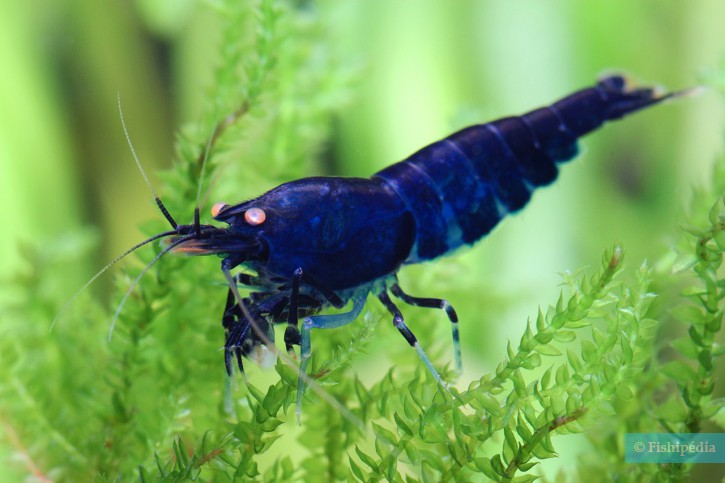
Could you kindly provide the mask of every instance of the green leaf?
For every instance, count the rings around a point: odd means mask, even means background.
[[[721,410],[725,407],[725,398],[717,398],[709,401],[704,404],[702,410],[702,418],[709,419],[713,417]]]
[[[545,332],[540,332],[536,334],[535,339],[537,341],[541,344],[548,344],[553,338],[553,334]]]
[[[138,470],[139,472],[139,481],[143,483],[149,482],[153,481],[151,473],[146,470],[143,466],[139,466]]]
[[[394,433],[373,422],[372,424],[373,430],[378,439],[382,440],[387,444],[394,446],[397,446],[398,440]]]
[[[567,358],[571,367],[575,373],[581,372],[583,368],[583,363],[575,351],[571,349],[567,349]],[[590,341],[582,341],[582,343],[587,342],[591,345],[589,347],[587,350],[590,354],[593,347]],[[582,351],[583,356],[585,351],[585,350],[583,346]],[[591,355],[588,357],[592,357]],[[585,358],[586,361],[586,355]]]
[[[550,434],[546,434],[542,439],[541,442],[541,446],[548,452],[553,455],[556,455],[554,448],[551,441],[551,437]]]
[[[700,308],[690,305],[679,305],[672,309],[672,314],[678,319],[686,323],[694,325],[699,325],[703,324],[707,321],[703,316]]]
[[[491,458],[490,463],[495,473],[501,477],[507,477],[505,467],[501,459],[501,455],[498,454]]]
[[[405,415],[408,419],[417,419],[420,414],[421,414],[422,408],[414,399],[405,395],[403,399],[403,408]]]
[[[725,408],[721,408],[719,411],[712,416],[712,421],[716,423],[721,429],[725,429]]]
[[[254,427],[250,423],[244,422],[240,422],[235,425],[233,433],[236,438],[243,444],[250,444],[254,442],[256,438],[255,439]]]
[[[535,410],[532,406],[528,405],[523,408],[523,412],[525,420],[533,427],[537,427],[538,422],[537,415]]]
[[[385,469],[386,481],[394,481],[394,479],[397,474],[397,460],[391,455],[387,455],[383,461],[383,465]]]
[[[550,406],[554,414],[561,415],[566,413],[566,406],[565,401],[562,394],[558,393],[553,393],[550,397]]]
[[[566,401],[566,410],[567,414],[572,414],[576,412],[581,406],[581,399],[576,392],[569,392]]]
[[[520,370],[517,369],[511,373],[510,378],[513,384],[515,391],[521,395],[526,395],[526,386],[525,381],[522,374]]]
[[[721,252],[725,252],[725,231],[720,231],[716,233],[715,232],[714,238],[713,236],[714,241],[718,248]]]
[[[569,330],[562,330],[554,333],[554,338],[557,342],[566,343],[574,341],[576,338],[576,332]]]
[[[705,371],[712,371],[713,368],[711,352],[708,348],[705,348],[699,352],[697,360]]]
[[[723,344],[713,343],[712,356],[715,358],[722,356],[725,352],[725,344]]]
[[[543,439],[541,443],[532,447],[532,452],[536,458],[541,459],[547,459],[556,457],[558,455],[554,452],[549,450],[546,446]]]
[[[561,351],[552,345],[546,344],[544,345],[537,345],[535,348],[536,351],[541,354],[547,356],[553,356],[551,357],[561,356]]]
[[[717,199],[712,205],[708,213],[708,219],[711,225],[713,226],[717,225],[720,220],[721,204],[721,199]]]
[[[722,310],[721,310],[711,316],[709,321],[706,326],[706,330],[713,334],[719,332],[722,325],[722,320],[723,314]]]
[[[594,362],[596,360],[597,352],[597,348],[592,341],[586,340],[582,340],[581,356],[584,361],[588,363]],[[572,367],[577,371],[579,370],[572,364]],[[570,364],[572,362],[570,358]]]
[[[634,393],[627,384],[620,384],[617,388],[616,394],[619,399],[626,401],[632,400],[634,397]]]
[[[540,383],[542,390],[546,390],[549,387],[551,380],[552,367],[550,366],[544,373],[541,377],[540,381],[542,381]]]
[[[529,462],[520,463],[518,466],[519,470],[524,472],[528,471],[540,463],[537,461],[527,461]]]
[[[606,338],[606,336],[602,331],[595,327],[592,327],[591,331],[593,342],[595,346],[601,346],[604,342]]]
[[[526,352],[530,350],[531,343],[533,339],[534,335],[531,328],[530,320],[527,320],[526,328],[520,340],[519,346],[521,350]]]
[[[356,478],[361,481],[366,481],[364,476],[360,468],[359,467],[352,458],[351,456],[348,456],[351,471]]]
[[[446,468],[442,460],[442,455],[431,451],[423,450],[419,453],[421,453],[422,459],[425,464],[436,470],[440,472],[444,472]]]
[[[671,344],[678,352],[689,359],[696,360],[698,357],[699,352],[697,347],[694,343],[691,338],[687,337],[682,337],[673,341]]]
[[[539,354],[535,352],[531,352],[526,358],[522,364],[522,368],[529,370],[535,369],[541,365],[541,358]]]
[[[633,358],[633,349],[628,338],[624,334],[620,340],[620,347],[622,351],[623,363],[628,365],[632,362]]]
[[[276,416],[278,412],[281,408],[287,396],[287,386],[270,386],[266,394],[262,403],[262,407],[266,410],[269,415]]]
[[[356,445],[355,450],[357,454],[361,461],[369,467],[375,472],[378,468],[378,466],[374,459],[368,455],[364,452]]]
[[[557,369],[555,377],[555,381],[558,386],[564,385],[568,382],[570,378],[569,373],[568,366],[561,364]]]
[[[661,324],[656,319],[648,318],[644,318],[639,321],[640,329],[644,331],[658,327]]]
[[[515,455],[519,448],[518,442],[516,439],[514,432],[510,427],[507,426],[503,428],[504,432],[504,436],[506,445]]]
[[[591,325],[592,324],[590,320],[582,318],[579,318],[581,319],[569,321],[566,325],[566,327],[573,329],[577,329],[587,327]],[[583,318],[586,315],[582,315]]]
[[[272,432],[278,427],[283,424],[283,421],[276,418],[269,418],[259,425],[261,431],[268,432]]]
[[[252,384],[247,384],[247,388],[249,392],[254,398],[257,402],[261,404],[262,403],[264,398],[264,394]]]
[[[700,347],[709,347],[708,343],[704,341],[702,336],[698,330],[695,325],[691,325],[688,330],[688,333],[690,337],[695,344]]]
[[[522,475],[515,477],[513,480],[512,479],[513,483],[530,483],[539,479],[542,476],[534,475]]]
[[[159,453],[154,452],[154,460],[156,464],[158,470],[161,477],[166,477],[168,474],[162,461],[158,454]]]
[[[537,316],[536,324],[537,332],[542,332],[546,330],[546,321],[545,317],[540,308],[539,309]]]
[[[411,428],[407,425],[399,415],[398,412],[394,412],[393,416],[397,426],[399,430],[400,430],[409,436],[413,436],[413,432]]]
[[[704,238],[707,234],[704,229],[694,226],[683,223],[680,225],[680,229],[686,233],[690,234],[696,238]]]
[[[476,401],[480,403],[482,407],[492,415],[498,415],[502,411],[501,404],[498,400],[491,396],[485,393],[481,393],[476,395]]]
[[[182,439],[177,437],[174,443],[174,450],[177,460],[180,465],[180,468],[184,468],[188,466],[189,462],[189,456],[188,451]]]
[[[689,366],[683,362],[678,360],[674,360],[667,363],[660,367],[660,371],[672,379],[681,384],[686,384],[689,382],[696,381],[697,377],[694,370]]]
[[[598,378],[594,376],[590,378],[589,383],[588,392],[583,393],[583,401],[585,405],[593,399],[597,398],[601,391],[601,387]]]
[[[501,481],[501,475],[495,471],[489,458],[482,457],[474,459],[474,466],[485,475],[488,479],[495,481]]]
[[[517,432],[524,443],[528,443],[533,435],[531,430],[524,420],[520,418],[516,427]]]

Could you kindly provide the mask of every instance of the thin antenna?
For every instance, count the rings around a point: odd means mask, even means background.
[[[53,330],[54,326],[74,300],[99,277],[119,261],[137,249],[158,239],[177,234],[177,231],[168,231],[153,236],[143,241],[138,243],[120,255],[118,255],[86,282],[64,305],[52,321],[49,329],[49,333]]]
[[[147,175],[138,157],[130,138],[130,136],[126,126],[121,105],[120,92],[117,92],[117,96],[119,113],[122,126],[125,136],[133,157],[149,189],[154,197],[154,201],[164,216],[173,228],[176,229],[178,225],[165,206],[153,188]]]
[[[111,341],[116,322],[120,314],[120,313],[128,298],[138,284],[141,279],[156,262],[164,255],[180,244],[194,238],[194,235],[188,235],[176,239],[165,248],[157,255],[153,259],[140,273],[134,280],[124,295],[114,314],[109,331],[108,340]],[[171,232],[166,232],[167,235],[177,234],[173,231]],[[147,241],[147,242],[160,237],[158,235]]]

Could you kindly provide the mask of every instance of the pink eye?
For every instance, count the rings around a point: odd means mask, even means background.
[[[225,209],[229,206],[227,203],[221,202],[217,202],[219,203],[214,204],[211,210],[212,217],[216,218],[219,214],[219,213]]]
[[[266,217],[265,213],[262,209],[258,208],[251,208],[245,212],[245,220],[249,225],[256,226],[261,224],[265,221]]]

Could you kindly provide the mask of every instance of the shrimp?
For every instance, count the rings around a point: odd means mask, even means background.
[[[577,140],[608,122],[680,95],[687,91],[664,94],[652,88],[630,88],[621,75],[601,78],[593,87],[579,90],[553,104],[521,115],[465,128],[366,178],[310,177],[285,183],[251,200],[236,204],[216,203],[211,216],[224,227],[199,223],[198,208],[192,225],[178,225],[157,197],[156,201],[172,229],[148,239],[127,252],[159,238],[166,238],[166,246],[147,268],[168,252],[222,256],[221,269],[229,286],[222,321],[226,336],[224,359],[227,372],[232,376],[234,359],[243,373],[243,356],[251,357],[274,341],[273,324],[287,323],[283,339],[288,352],[300,345],[300,376],[297,389],[297,412],[299,417],[311,347],[311,330],[336,328],[353,322],[362,311],[369,294],[375,296],[391,314],[393,324],[438,382],[446,386],[389,294],[407,304],[444,310],[451,325],[455,366],[462,370],[457,313],[445,299],[413,297],[400,288],[396,275],[404,265],[430,261],[482,239],[507,215],[518,212],[528,203],[535,188],[549,185],[557,178],[559,165],[577,156]],[[351,305],[348,311],[335,314],[319,314],[329,307],[341,308]],[[240,295],[239,286],[251,290],[245,298]],[[245,269],[234,276],[232,270]]]

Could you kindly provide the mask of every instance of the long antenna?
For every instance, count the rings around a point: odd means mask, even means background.
[[[180,244],[194,238],[194,235],[188,235],[179,238],[173,241],[158,254],[151,261],[139,274],[134,280],[127,290],[117,308],[115,312],[109,329],[108,340],[111,341],[116,322],[128,298],[142,278],[155,263],[164,255]],[[176,234],[176,232],[167,232],[167,234]],[[159,236],[153,237],[158,238]]]
[[[97,279],[119,261],[137,249],[153,241],[169,236],[177,234],[176,230],[178,225],[165,206],[153,188],[147,175],[138,157],[130,138],[123,114],[120,95],[117,91],[117,100],[120,118],[125,137],[137,166],[154,198],[156,204],[173,229],[153,236],[143,241],[138,243],[113,259],[87,281],[64,305],[52,321],[49,328],[49,332],[52,331],[56,323],[80,294],[92,284]]]
[[[117,256],[107,264],[87,281],[64,305],[52,321],[49,330],[49,332],[53,330],[54,326],[67,309],[80,294],[91,285],[94,281],[118,262],[137,249],[145,245],[161,238],[177,234],[177,231],[168,231],[153,236],[143,241],[138,243],[123,253]]]
[[[130,138],[124,118],[121,103],[120,92],[118,92],[117,97],[119,113],[122,126],[125,136],[133,157],[149,189],[154,197],[154,201],[164,216],[173,228],[176,229],[178,225],[165,206],[153,188],[147,175],[138,157]]]

